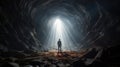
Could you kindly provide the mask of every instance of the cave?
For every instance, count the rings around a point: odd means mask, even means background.
[[[120,14],[119,1],[117,0],[0,0],[0,67],[103,67],[119,67],[120,65],[120,57],[119,53],[120,47]],[[60,47],[58,43],[56,42],[60,41]],[[60,52],[59,54],[59,50],[60,48]]]

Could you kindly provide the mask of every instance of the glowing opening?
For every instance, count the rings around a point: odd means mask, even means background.
[[[63,27],[61,19],[57,18],[54,23],[55,23],[54,27],[55,27],[56,30],[55,30],[59,38],[63,37],[62,36],[63,31],[62,30]]]
[[[58,17],[55,17],[51,19],[48,21],[48,26],[49,32],[47,33],[48,35],[46,39],[45,46],[44,44],[44,49],[53,50],[57,50],[58,46],[57,45],[58,40],[60,39],[62,43],[62,51],[67,50],[73,50],[77,48],[73,47],[74,46],[76,45],[74,43],[73,45],[73,40],[75,43],[74,38],[73,36],[75,35],[71,33],[75,32],[72,24],[68,19],[66,19]],[[72,29],[73,32],[71,32]]]

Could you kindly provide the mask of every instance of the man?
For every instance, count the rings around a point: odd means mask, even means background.
[[[62,49],[61,51],[62,44],[60,38],[58,42],[57,41],[58,49],[58,54],[61,53]]]

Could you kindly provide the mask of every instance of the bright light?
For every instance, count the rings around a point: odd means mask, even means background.
[[[54,23],[55,23],[54,26],[56,29],[57,30],[55,30],[58,35],[59,38],[63,37],[62,36],[63,31],[62,30],[63,27],[62,22],[59,18],[57,18]]]
[[[48,35],[46,39],[46,40],[45,44],[44,49],[53,50],[55,49],[56,51],[58,46],[57,47],[57,43],[60,37],[62,44],[62,48],[63,52],[65,50],[72,50],[76,49],[77,45],[76,47],[73,46],[76,46],[72,43],[74,42],[75,43],[74,39],[74,35],[73,34],[75,31],[71,22],[66,19],[62,19],[59,17],[55,17],[57,18],[53,18],[49,20],[48,25],[49,33],[47,33]]]

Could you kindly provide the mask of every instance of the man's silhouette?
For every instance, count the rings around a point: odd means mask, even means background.
[[[59,39],[58,43],[57,41],[58,49],[58,54],[62,52],[61,48],[62,46],[61,40]]]

